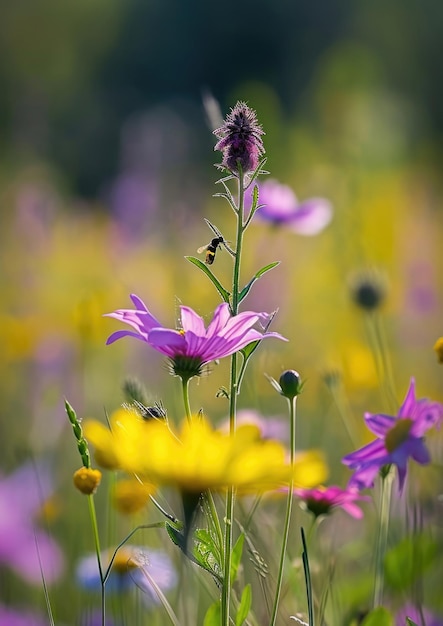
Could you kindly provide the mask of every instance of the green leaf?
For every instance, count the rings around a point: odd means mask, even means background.
[[[193,554],[196,563],[215,577],[219,583],[222,579],[222,574],[221,555],[217,544],[216,537],[208,529],[199,529],[195,531],[194,536],[195,541]]]
[[[199,259],[195,257],[191,256],[184,256],[187,260],[197,266],[201,271],[205,273],[214,285],[224,301],[225,302],[229,303],[230,293],[223,287],[219,281],[205,263],[204,263]]]
[[[394,626],[393,618],[390,612],[383,607],[378,607],[373,610],[366,616],[360,626]]]
[[[249,360],[253,353],[261,342],[261,340],[256,340],[247,345],[242,349],[240,351],[243,357],[243,362],[239,374],[237,381],[237,392],[236,390],[237,395],[240,394],[241,387],[242,383],[246,370]]]
[[[186,543],[184,534],[179,530],[175,528],[168,523],[167,522],[165,526],[168,534],[172,542],[182,550],[186,555]]]
[[[204,619],[203,626],[220,626],[221,620],[221,608],[220,601],[217,601],[210,606],[207,611]]]
[[[246,297],[250,290],[252,286],[260,277],[280,264],[280,260],[269,264],[262,268],[256,273],[242,290],[239,295],[239,303]]]
[[[314,626],[314,611],[313,598],[312,585],[309,562],[307,547],[304,530],[305,529],[301,528],[301,534],[303,549],[302,555],[302,559],[304,571],[306,591],[307,595],[308,613],[309,619],[308,619],[310,626]]]
[[[235,626],[242,626],[248,615],[251,607],[252,601],[252,596],[251,585],[247,584],[244,588],[242,594],[239,607],[237,612]]]
[[[260,344],[261,340],[257,340],[248,344],[243,348],[240,351],[244,358],[246,362],[258,346]]]
[[[405,592],[409,591],[416,581],[422,577],[425,571],[431,567],[439,558],[439,552],[437,542],[427,535],[421,534],[412,537],[407,537],[401,541],[393,548],[387,552],[385,559],[385,575],[386,583],[393,589],[400,592]]]
[[[188,539],[184,533],[167,523],[165,525],[168,534],[173,543],[180,548],[185,555],[194,563],[210,573],[214,578],[217,584],[221,585],[223,580],[222,573],[222,569],[220,565],[220,555],[214,539],[212,535],[208,530],[200,529],[195,531],[193,539],[194,541],[194,549],[192,554],[188,548]]]
[[[231,561],[230,580],[231,585],[233,584],[236,578],[239,565],[240,565],[243,549],[244,541],[245,537],[243,532],[238,538],[232,551]]]
[[[408,617],[406,619],[406,626],[418,626],[413,620]]]

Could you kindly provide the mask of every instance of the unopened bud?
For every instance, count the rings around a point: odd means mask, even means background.
[[[102,476],[101,471],[90,468],[82,467],[75,472],[73,476],[73,481],[76,488],[82,493],[86,495],[90,495],[95,493],[101,481]]]
[[[299,374],[294,370],[287,370],[282,373],[279,380],[279,384],[281,389],[281,394],[289,399],[293,399],[295,397],[300,394],[302,386]]]

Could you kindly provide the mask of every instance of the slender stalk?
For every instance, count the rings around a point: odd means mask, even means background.
[[[224,572],[221,602],[221,626],[230,626],[231,575],[230,577],[233,532],[234,508],[235,502],[234,491],[233,487],[229,487],[227,495],[225,514],[224,559]],[[232,282],[232,302],[231,306],[233,315],[237,315],[239,303],[239,288],[242,242],[244,229],[243,225],[244,201],[244,176],[239,167],[238,189],[237,234],[236,239],[235,258]],[[235,352],[231,358],[230,385],[230,432],[231,436],[235,433],[236,427],[237,395],[238,390],[237,371],[237,355]]]
[[[102,626],[105,626],[106,618],[105,595],[105,580],[102,567],[100,553],[100,544],[99,537],[97,520],[93,494],[88,495],[88,502],[93,534],[98,566],[101,585],[101,600]]]
[[[189,395],[189,385],[190,379],[188,378],[182,378],[182,385],[183,397],[185,412],[188,422],[191,422],[192,418]]]
[[[383,599],[384,575],[384,559],[386,551],[388,534],[390,510],[390,506],[392,490],[393,475],[392,470],[386,476],[382,478],[380,496],[380,514],[377,539],[375,562],[375,578],[373,604],[374,608],[382,605]]]
[[[392,408],[396,410],[398,406],[388,351],[384,335],[381,328],[381,324],[377,313],[369,313],[366,317],[366,321],[368,330],[370,343],[372,350],[375,362],[378,377],[385,394],[387,400]]]
[[[276,622],[278,609],[281,593],[283,578],[285,558],[286,554],[289,532],[292,509],[293,496],[294,476],[295,442],[296,416],[296,395],[292,399],[288,399],[290,415],[290,453],[291,475],[289,486],[287,501],[282,544],[276,592],[275,595],[272,615],[271,617],[270,626],[274,626]]]

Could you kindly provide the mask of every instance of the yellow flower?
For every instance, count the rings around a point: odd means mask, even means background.
[[[142,483],[135,479],[123,479],[116,482],[113,497],[113,503],[115,507],[120,513],[127,514],[132,514],[144,508],[149,500],[149,496],[155,493],[155,486]]]
[[[294,461],[294,487],[299,487],[308,488],[316,486],[326,480],[328,476],[328,469],[324,459],[324,455],[319,450],[309,450],[297,453],[296,453]]]
[[[95,458],[106,467],[114,467],[136,475],[144,481],[160,485],[173,485],[183,492],[198,493],[208,490],[223,490],[230,485],[242,492],[263,491],[287,484],[290,477],[290,466],[286,459],[286,450],[279,442],[262,439],[258,428],[254,425],[241,425],[234,436],[213,429],[207,421],[196,417],[191,422],[185,421],[181,426],[179,434],[175,434],[164,421],[151,420],[145,421],[131,412],[115,414],[111,420],[111,431],[95,422],[87,422],[84,427],[85,435],[95,448]],[[302,480],[296,484],[315,485],[325,473],[319,470],[319,459],[316,453],[313,457],[307,454],[296,463],[296,477],[298,469]]]
[[[443,337],[441,337],[435,342],[434,347],[434,351],[436,352],[437,358],[439,363],[443,363]]]

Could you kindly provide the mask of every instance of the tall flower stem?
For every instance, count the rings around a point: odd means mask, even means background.
[[[95,506],[94,501],[94,497],[92,494],[88,496],[88,502],[91,521],[93,532],[94,541],[101,586],[101,618],[102,626],[105,626],[106,619],[105,596],[105,580],[102,567],[100,553],[100,545],[98,527]]]
[[[227,495],[225,514],[224,557],[224,582],[222,590],[221,607],[221,626],[230,626],[231,570],[231,555],[232,549],[234,510],[235,500],[233,487],[229,487]],[[232,282],[232,302],[231,306],[233,316],[237,315],[239,304],[239,286],[242,244],[244,229],[243,219],[244,207],[244,178],[239,165],[238,190],[237,233],[236,240],[235,257]],[[237,355],[235,352],[231,358],[230,383],[230,432],[231,436],[235,433],[236,427],[237,397]]]
[[[183,397],[185,412],[188,422],[190,422],[192,418],[191,410],[190,406],[189,389],[189,385],[190,379],[188,378],[182,378],[182,387]]]
[[[296,396],[290,399],[288,398],[290,417],[290,453],[291,475],[289,485],[283,534],[283,539],[282,543],[279,568],[277,582],[277,586],[275,594],[270,626],[274,626],[276,622],[278,609],[281,593],[283,578],[285,560],[288,540],[292,508],[293,497],[294,475],[295,443],[296,417]]]
[[[376,547],[375,566],[375,578],[373,604],[374,608],[382,605],[383,599],[384,575],[384,559],[386,551],[389,525],[390,507],[392,490],[393,474],[391,469],[387,475],[383,477],[381,481],[380,502],[380,513]]]
[[[371,346],[376,366],[378,376],[387,400],[390,404],[392,409],[396,409],[397,403],[395,388],[389,356],[388,350],[380,319],[377,313],[369,313],[366,317],[366,322]]]

